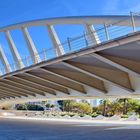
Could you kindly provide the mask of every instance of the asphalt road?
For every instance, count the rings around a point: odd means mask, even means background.
[[[44,121],[26,120],[6,119],[0,118],[0,140],[139,140],[140,138],[140,126],[125,125],[97,124],[82,123],[60,122]]]

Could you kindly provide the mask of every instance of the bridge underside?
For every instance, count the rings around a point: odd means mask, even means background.
[[[0,93],[1,103],[5,102],[14,101],[36,100],[47,99],[59,99],[63,98],[67,99],[82,98],[95,98],[118,97],[140,97],[140,33],[139,32],[123,37],[92,47],[92,46],[82,50],[64,55],[57,58],[42,62],[28,68],[24,68],[15,72],[11,73],[5,75],[0,78]]]

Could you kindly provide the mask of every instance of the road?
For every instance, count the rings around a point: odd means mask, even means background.
[[[135,126],[131,125],[125,125],[105,124],[100,124],[82,123],[68,122],[48,121],[27,120],[8,119],[2,118],[0,118],[0,140],[117,140],[121,139],[126,140],[139,140],[140,138],[140,125]]]

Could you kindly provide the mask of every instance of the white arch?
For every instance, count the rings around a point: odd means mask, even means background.
[[[6,30],[11,30],[23,27],[36,26],[45,26],[46,24],[48,25],[52,25],[69,24],[106,24],[106,25],[110,24],[117,23],[118,26],[132,26],[131,16],[127,15],[123,16],[113,15],[109,16],[111,15],[107,15],[103,16],[81,16],[69,17],[53,18],[45,19],[41,19],[29,21],[24,22],[16,24],[5,26],[0,28],[0,32],[2,32]],[[140,26],[140,16],[133,16],[135,21],[135,26]]]

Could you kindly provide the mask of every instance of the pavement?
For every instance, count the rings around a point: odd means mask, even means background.
[[[31,119],[23,118],[5,118],[1,117],[0,120],[0,140],[117,140],[121,139],[126,140],[139,140],[140,138],[140,123],[138,122],[133,123],[135,122],[128,123],[126,122],[122,124],[120,123],[113,123],[106,121],[99,121],[101,120],[95,121],[74,120],[59,120],[61,119],[56,120],[52,119],[40,120],[36,118],[29,118]]]

